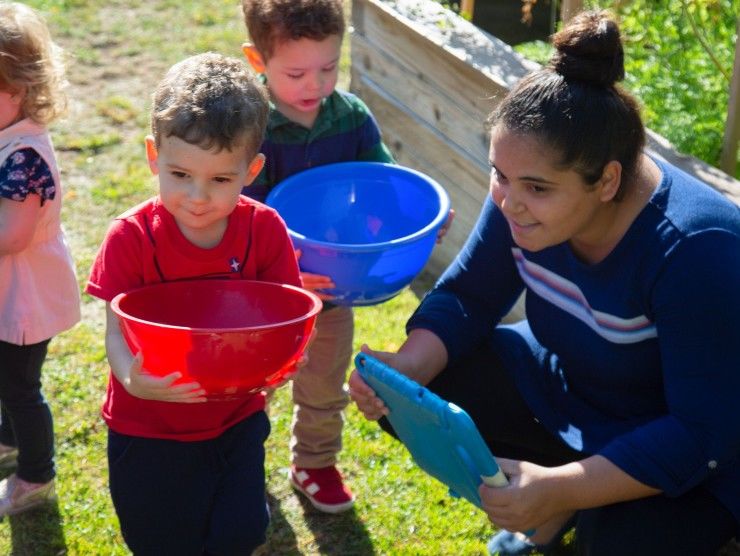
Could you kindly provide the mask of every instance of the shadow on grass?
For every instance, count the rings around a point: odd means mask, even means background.
[[[311,532],[317,547],[309,553],[330,556],[373,556],[375,552],[369,535],[362,521],[353,510],[336,515],[325,514],[317,510],[303,497],[299,495],[298,499],[302,508],[305,524]],[[271,514],[271,523],[267,542],[260,554],[275,556],[296,556],[308,553],[301,550],[298,545],[296,536],[280,507],[280,500],[268,492],[268,502]]]
[[[306,524],[313,534],[314,539],[318,546],[318,553],[327,556],[374,556],[375,552],[368,531],[360,518],[353,509],[336,515],[327,514],[315,509],[305,497],[299,495],[299,500],[302,507]]]
[[[62,527],[62,520],[57,503],[53,502],[42,507],[30,510],[21,514],[4,518],[10,522],[12,545],[12,555],[17,556],[47,556],[67,554],[66,544]]]
[[[0,523],[9,524],[11,532],[12,556],[55,556],[67,554],[66,543],[62,526],[62,519],[57,501],[56,500],[13,516],[0,517]],[[0,470],[0,477],[6,478],[12,473],[14,469],[6,467]]]
[[[267,535],[268,536],[266,544],[258,554],[271,555],[296,555],[300,554],[297,545],[296,536],[281,510],[280,504],[280,500],[267,491],[268,504],[270,511],[270,525]]]

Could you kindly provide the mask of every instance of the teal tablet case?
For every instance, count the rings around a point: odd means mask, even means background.
[[[469,415],[461,408],[445,400],[387,365],[364,353],[359,353],[355,358],[355,366],[362,377],[389,409],[388,419],[399,437],[420,468],[449,487],[450,495],[463,497],[477,506],[481,506],[478,488],[482,482],[492,486],[506,486],[507,481]]]

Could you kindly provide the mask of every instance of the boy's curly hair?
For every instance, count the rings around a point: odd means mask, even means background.
[[[0,89],[13,94],[19,93],[23,95],[21,113],[23,117],[29,118],[42,125],[46,125],[64,113],[67,105],[67,100],[64,90],[67,84],[64,75],[63,52],[52,40],[46,23],[40,14],[24,4],[13,2],[0,2]]]
[[[242,7],[245,21],[249,36],[255,47],[266,61],[272,56],[276,45],[288,40],[297,40],[304,38],[319,41],[333,35],[343,36],[345,28],[343,0],[242,0]]]
[[[256,154],[263,140],[269,108],[268,95],[265,87],[241,60],[210,52],[190,57],[172,66],[154,92],[151,125],[156,145],[160,146],[162,138],[172,136],[207,150],[229,150],[246,145],[250,155]]]

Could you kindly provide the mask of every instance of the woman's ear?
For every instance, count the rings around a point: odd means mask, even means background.
[[[610,161],[605,166],[599,181],[600,193],[601,201],[608,202],[614,199],[618,192],[622,181],[622,167],[620,162],[616,161]]]
[[[158,154],[156,145],[154,137],[149,134],[145,139],[146,154],[148,163],[151,171],[155,176],[159,173],[158,166]]]
[[[262,56],[258,51],[255,46],[251,43],[243,43],[242,50],[247,60],[255,72],[260,74],[265,73],[265,62]]]

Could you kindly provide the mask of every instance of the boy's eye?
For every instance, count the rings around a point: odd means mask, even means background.
[[[184,172],[180,171],[172,171],[171,174],[174,177],[180,179],[184,178],[188,175]]]
[[[304,74],[302,73],[291,73],[287,74],[288,78],[293,79],[298,79],[302,78]]]
[[[322,72],[323,71],[327,73],[334,71],[336,67],[336,64],[332,64],[332,65],[322,68]]]
[[[232,179],[227,177],[218,177],[214,178],[214,181],[218,183],[231,183],[232,181]]]
[[[530,184],[529,187],[530,191],[536,194],[540,194],[544,193],[548,191],[548,188],[544,186],[537,184]]]

